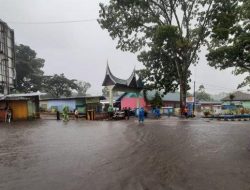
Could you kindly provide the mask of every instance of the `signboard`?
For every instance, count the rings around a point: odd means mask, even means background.
[[[193,103],[194,101],[194,97],[190,97],[192,96],[188,97],[187,96],[186,101],[188,103]]]
[[[93,97],[89,98],[86,98],[86,104],[95,103],[99,103],[100,102],[100,98],[98,97]]]

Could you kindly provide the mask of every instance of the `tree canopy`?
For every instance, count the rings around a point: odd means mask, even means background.
[[[208,27],[213,10],[217,8],[214,0],[170,0],[166,1],[162,0],[123,0],[118,1],[114,0],[110,0],[107,5],[100,3],[99,19],[98,21],[103,29],[107,29],[112,39],[118,39],[117,48],[124,51],[139,52],[138,59],[144,64],[145,68],[143,71],[144,79],[149,84],[155,88],[165,90],[165,93],[176,90],[179,85],[180,89],[180,97],[181,105],[185,104],[190,74],[189,66],[198,60],[198,51],[208,35]]]
[[[204,85],[200,85],[198,91],[196,91],[195,96],[195,98],[201,101],[212,101],[213,99],[210,94],[208,94],[205,90],[205,89]]]
[[[234,73],[237,75],[242,74],[247,74],[247,76],[243,82],[238,86],[239,88],[245,86],[250,86],[250,0],[232,0],[224,1],[220,0],[221,5],[219,9],[213,14],[212,21],[212,33],[211,37],[212,39],[209,50],[209,54],[207,56],[210,66],[221,69],[233,68],[235,69]]]
[[[72,90],[77,91],[78,95],[81,96],[86,95],[86,91],[91,87],[90,83],[83,81],[77,81],[74,79],[68,79],[62,74],[58,75],[56,74],[52,76],[45,76],[42,69],[44,66],[45,60],[37,57],[37,53],[28,46],[21,44],[20,45],[16,45],[15,49],[16,59],[16,70],[17,76],[16,87],[16,91],[21,92],[27,93],[29,92],[44,91],[49,93],[49,96],[55,97],[66,96],[66,97],[72,95]]]
[[[28,46],[21,44],[20,45],[16,45],[15,49],[16,63],[16,76],[17,74],[16,83],[16,90],[19,92],[23,92],[25,93],[30,92],[34,92],[40,90],[41,90],[42,80],[44,72],[42,70],[45,60],[37,57],[37,53]]]
[[[77,86],[78,86],[76,90],[77,90],[77,95],[80,96],[85,96],[87,91],[91,86],[92,85],[88,82],[82,81],[77,81],[75,82]]]
[[[78,85],[76,84],[76,80],[72,79],[71,80],[66,78],[63,74],[58,75],[56,74],[52,76],[45,76],[43,82],[43,89],[47,92],[53,97],[59,97],[63,96],[68,97],[72,95],[72,91],[74,90],[78,90]]]

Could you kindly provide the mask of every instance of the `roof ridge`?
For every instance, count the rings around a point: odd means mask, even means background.
[[[126,85],[130,85],[130,84],[132,81],[134,77],[136,77],[135,74],[135,67],[132,73],[128,79],[127,80],[128,84]],[[136,78],[135,78],[135,79],[136,79]]]
[[[233,94],[235,97],[234,96],[233,101],[249,100],[250,100],[250,94],[248,93],[243,92],[239,91],[234,91],[236,92],[230,93]],[[230,100],[230,94],[225,97],[220,100],[225,101],[226,101]]]
[[[120,83],[124,84],[129,85],[133,78],[135,73],[133,70],[133,72],[129,78],[127,80],[125,79],[121,79],[117,77],[112,73],[108,63],[107,64],[106,71],[106,75],[109,75],[111,79],[114,83]],[[131,79],[130,81],[130,77],[133,77]]]

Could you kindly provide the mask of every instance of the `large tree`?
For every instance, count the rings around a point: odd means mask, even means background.
[[[247,74],[245,80],[237,87],[250,86],[250,0],[229,0],[225,1],[221,0],[221,5],[218,9],[213,15],[212,20],[212,39],[209,51],[208,57],[209,65],[219,69],[235,68],[234,72],[236,75],[243,74]]]
[[[196,99],[202,101],[212,101],[213,99],[210,94],[208,94],[205,90],[205,89],[204,85],[200,85],[198,89],[198,91],[196,91],[195,96]]]
[[[25,93],[29,92],[33,92],[37,91],[41,89],[42,82],[42,78],[44,73],[42,70],[45,60],[37,57],[37,53],[28,46],[21,44],[20,45],[16,45],[15,49],[16,63],[16,76],[17,74],[16,83],[16,90],[19,92],[25,92]]]
[[[77,90],[77,95],[80,96],[85,96],[87,91],[91,86],[92,85],[88,82],[82,81],[77,81],[75,82],[78,87]]]
[[[101,3],[99,14],[100,19],[98,20],[102,28],[107,29],[112,39],[118,39],[118,48],[124,51],[139,52],[139,59],[145,66],[144,74],[145,78],[151,86],[155,86],[159,90],[164,89],[166,93],[175,90],[179,85],[180,89],[180,97],[181,105],[185,106],[186,95],[188,88],[188,82],[190,74],[189,67],[198,60],[197,54],[200,48],[208,34],[208,24],[213,11],[218,5],[212,0],[125,0],[110,0],[107,5]]]
[[[75,90],[77,91],[78,89],[78,85],[76,84],[76,80],[72,79],[68,79],[62,74],[58,75],[56,74],[52,76],[48,76],[44,77],[43,82],[43,88],[45,92],[46,92],[53,97],[68,97],[72,95],[72,91]]]

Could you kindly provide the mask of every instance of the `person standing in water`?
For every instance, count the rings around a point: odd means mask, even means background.
[[[138,119],[139,117],[139,123],[143,123],[144,121],[144,110],[142,106],[139,110]]]
[[[11,108],[8,108],[7,113],[7,122],[10,123],[12,118],[12,112]]]
[[[76,121],[79,117],[79,113],[77,109],[75,109],[74,113]]]
[[[56,114],[57,120],[60,120],[60,112],[57,110]]]

